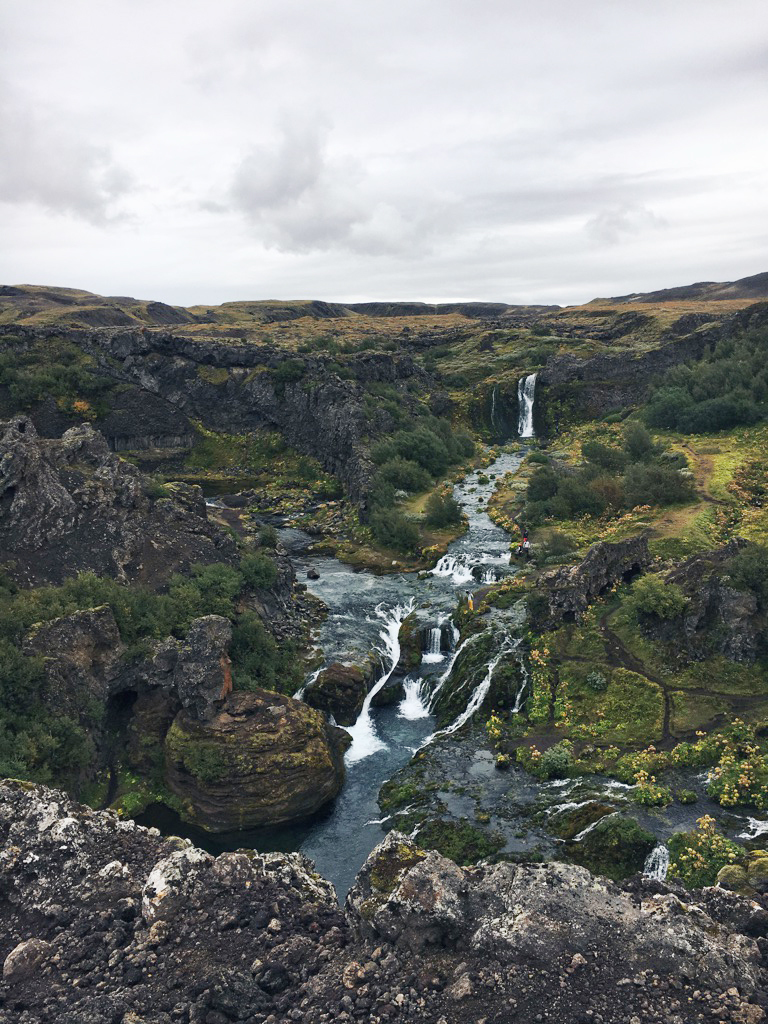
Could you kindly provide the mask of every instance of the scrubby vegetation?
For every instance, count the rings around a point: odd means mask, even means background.
[[[705,434],[742,425],[751,425],[765,419],[768,414],[768,330],[752,329],[738,336],[723,338],[700,361],[670,368],[665,375],[660,387],[644,410],[644,419],[650,426],[674,429],[686,434]]]
[[[551,461],[534,472],[528,482],[523,516],[526,523],[533,527],[547,519],[568,520],[581,515],[600,516],[608,510],[616,512],[642,505],[664,505],[690,501],[694,496],[692,480],[684,474],[686,463],[683,457],[668,455],[661,446],[653,442],[647,430],[636,420],[625,425],[621,447],[593,440],[582,443],[582,463],[577,469],[560,462]]]
[[[277,569],[269,557],[257,551],[245,555],[238,567],[221,564],[194,565],[189,574],[172,576],[165,593],[156,593],[138,586],[128,587],[86,572],[58,587],[42,587],[26,592],[3,580],[0,590],[0,774],[42,781],[72,779],[93,760],[93,746],[87,730],[100,722],[105,710],[84,698],[78,719],[52,711],[45,699],[43,660],[23,653],[22,640],[33,626],[77,611],[108,605],[112,610],[129,660],[148,654],[150,642],[171,635],[183,638],[192,620],[206,614],[224,615],[233,621],[232,661],[234,686],[247,690],[259,685],[292,693],[300,683],[301,670],[293,644],[284,642],[278,645],[255,613],[240,606],[250,591],[272,587],[277,579]]]

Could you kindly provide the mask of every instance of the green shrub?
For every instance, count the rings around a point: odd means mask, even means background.
[[[244,583],[249,587],[255,589],[268,589],[274,585],[278,577],[278,571],[274,562],[266,554],[258,553],[247,554],[242,558],[240,569]]]
[[[414,551],[419,545],[419,532],[417,526],[398,511],[393,509],[380,509],[372,514],[370,524],[373,536],[382,546],[405,552]]]
[[[435,492],[427,499],[425,521],[428,526],[440,528],[457,524],[461,522],[461,509],[451,493]]]
[[[721,868],[734,862],[746,852],[744,848],[726,838],[717,831],[715,819],[705,815],[697,821],[697,828],[691,831],[675,833],[669,840],[670,859],[669,876],[678,878],[686,885],[692,888],[697,888],[713,885]]]
[[[594,692],[604,692],[608,687],[608,680],[602,672],[595,670],[587,675],[585,682]]]
[[[666,620],[674,619],[681,615],[687,606],[687,600],[682,590],[676,585],[667,583],[661,576],[654,574],[646,574],[640,578],[633,584],[631,594],[628,601],[635,612]]]
[[[278,533],[275,527],[271,525],[264,525],[259,532],[259,541],[262,546],[272,548],[276,548],[279,538]]]
[[[382,464],[379,470],[379,478],[395,488],[411,492],[419,492],[428,489],[432,482],[430,474],[417,463],[399,456],[395,456]]]

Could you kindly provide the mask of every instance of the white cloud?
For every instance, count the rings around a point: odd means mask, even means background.
[[[5,220],[0,280],[51,282],[185,302],[242,297],[482,298],[570,302],[706,278],[729,279],[767,269],[754,225],[768,216],[768,170],[759,126],[764,119],[765,90],[760,41],[768,27],[768,5],[756,0],[678,0],[673,4],[556,0],[520,5],[491,0],[328,0],[320,5],[301,0],[220,0],[214,13],[207,0],[7,0],[0,8],[0,48],[7,89],[0,99],[0,196]]]

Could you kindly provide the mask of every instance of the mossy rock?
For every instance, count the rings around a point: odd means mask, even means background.
[[[491,857],[500,851],[505,844],[504,837],[499,833],[478,827],[467,819],[461,819],[457,821],[438,819],[429,819],[420,827],[416,840],[419,846],[427,850],[435,850],[462,866],[475,864],[479,860]]]
[[[747,869],[747,873],[749,884],[756,891],[762,893],[768,892],[768,852],[764,851],[757,851],[759,856],[750,858]]]
[[[372,888],[379,894],[388,895],[393,891],[401,873],[425,858],[426,854],[421,850],[405,843],[390,844],[381,850],[378,855],[370,866],[369,880]]]
[[[219,711],[208,719],[195,719],[182,710],[174,720],[165,740],[166,785],[183,805],[182,817],[210,831],[221,832],[298,821],[311,816],[339,793],[344,777],[343,752],[350,740],[346,732],[329,725],[320,712],[286,696],[259,689],[249,692],[236,692],[227,697]]]
[[[739,893],[743,895],[750,895],[753,891],[752,887],[749,883],[747,870],[744,866],[737,864],[730,864],[721,868],[717,875],[716,884],[725,889]]]
[[[571,843],[568,852],[569,859],[587,868],[594,873],[619,881],[642,870],[647,856],[656,844],[656,837],[633,819],[618,815],[612,815],[601,821],[578,843]]]
[[[554,814],[550,820],[550,829],[558,837],[565,840],[571,840],[594,822],[614,811],[614,807],[597,801],[591,801],[581,807]]]

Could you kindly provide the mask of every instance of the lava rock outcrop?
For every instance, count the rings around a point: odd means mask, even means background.
[[[563,864],[457,866],[434,853],[419,850],[405,836],[392,832],[367,860],[342,914],[332,888],[302,855],[243,851],[212,857],[188,843],[84,807],[45,787],[9,781],[0,786],[0,1024],[223,1024],[344,1023],[513,1024],[535,1020],[552,1024],[581,1022],[691,1024],[707,1019],[754,1024],[765,1020],[767,942],[757,903],[717,888],[690,894],[678,887],[638,879],[625,889]]]

